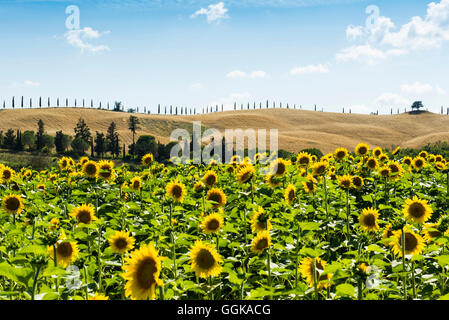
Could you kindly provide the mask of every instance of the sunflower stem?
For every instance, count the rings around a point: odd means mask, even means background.
[[[270,248],[268,248],[267,253],[267,261],[268,279],[268,285],[270,289],[271,290],[272,290],[271,277],[271,259]],[[272,298],[271,294],[269,297],[269,300],[273,299]]]
[[[33,281],[31,300],[35,300],[35,292],[38,279],[41,267],[42,266],[38,266],[35,273]]]
[[[348,244],[349,246],[350,236],[350,228],[349,223],[350,213],[349,196],[349,189],[347,189],[346,192],[346,204],[347,212],[346,216],[347,232]]]
[[[316,258],[313,258],[313,262],[312,266],[313,270],[313,280],[314,286],[315,300],[318,300],[318,288],[317,283],[316,266]]]
[[[83,267],[84,273],[85,289],[85,300],[88,300],[88,283],[87,272],[87,268],[85,264]]]
[[[401,238],[402,256],[402,262],[404,275],[403,282],[404,292],[403,297],[404,295],[404,300],[407,300],[407,288],[406,277],[407,279],[406,273],[405,254],[405,232],[403,227],[401,230]]]
[[[413,299],[417,298],[416,297],[416,292],[415,275],[415,268],[414,261],[412,261],[412,283],[413,295]]]

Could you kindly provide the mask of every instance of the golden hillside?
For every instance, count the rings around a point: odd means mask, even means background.
[[[228,111],[202,115],[188,116],[175,116],[134,114],[140,118],[141,127],[137,134],[151,134],[164,144],[168,142],[171,131],[177,128],[182,128],[190,130],[192,121],[200,121],[205,128],[216,128],[222,131],[226,129],[279,129],[279,147],[288,151],[297,152],[305,148],[315,147],[324,152],[331,152],[337,147],[343,146],[351,150],[360,142],[366,142],[372,147],[378,146],[391,148],[396,146],[407,147],[421,147],[430,142],[449,140],[449,116],[439,115],[431,113],[390,115],[380,115],[382,116],[333,113],[286,109],[264,109],[258,110]],[[29,109],[0,110],[0,130],[5,131],[10,128],[25,130],[37,130],[37,120],[43,119],[47,133],[54,135],[56,131],[61,130],[65,133],[73,135],[73,130],[80,116],[84,119],[94,135],[96,131],[105,132],[112,121],[116,122],[122,143],[130,144],[132,137],[127,126],[127,120],[131,114],[126,113],[92,109],[72,108]]]

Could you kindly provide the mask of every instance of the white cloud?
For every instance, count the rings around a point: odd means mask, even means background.
[[[255,79],[259,78],[259,79],[268,77],[268,74],[264,71],[260,70],[249,73],[239,70],[235,70],[230,72],[225,76],[228,78],[236,79],[237,78],[250,78]]]
[[[346,29],[346,36],[349,41],[361,40],[363,43],[341,50],[336,56],[337,61],[348,61],[367,62],[372,64],[380,60],[384,60],[390,56],[396,56],[406,54],[413,50],[431,48],[439,48],[445,41],[449,41],[449,0],[442,0],[438,3],[432,2],[428,4],[426,14],[423,18],[418,16],[412,17],[408,22],[397,28],[390,18],[383,16],[379,16],[373,23],[366,26],[359,26],[349,25]]]
[[[401,87],[401,91],[405,93],[414,94],[425,94],[433,91],[433,89],[432,85],[424,83],[418,82],[414,82],[416,83],[408,84],[403,84]]]
[[[357,40],[357,39],[362,37],[364,32],[364,31],[362,26],[357,26],[349,25],[346,30],[346,36],[348,40]]]
[[[226,9],[223,2],[220,2],[216,4],[212,4],[208,6],[208,9],[204,8],[202,8],[194,13],[191,17],[191,18],[195,18],[200,15],[206,15],[208,23],[212,23],[212,22],[216,21],[218,24],[221,19],[229,18],[228,17],[227,13],[228,11],[227,7]]]
[[[244,103],[244,108],[246,108],[247,104],[251,100],[252,96],[250,93],[246,92],[242,93],[231,93],[229,96],[220,98],[216,100],[211,102],[210,105],[213,106],[219,105],[220,107],[223,103],[224,108],[229,110],[233,109],[234,103],[238,104],[237,105],[237,108],[240,109],[240,105]]]
[[[290,74],[295,75],[303,75],[317,73],[322,73],[320,74],[328,73],[329,71],[328,67],[322,64],[318,64],[320,65],[310,65],[302,67],[298,67],[294,68],[290,71]]]
[[[39,87],[41,83],[29,80],[25,80],[25,81],[18,83],[20,82],[13,82],[10,86],[10,88],[16,88],[33,87]]]
[[[230,72],[225,76],[228,78],[243,78],[247,76],[248,75],[244,72],[239,70],[235,70],[231,72]]]
[[[446,90],[442,89],[440,86],[436,86],[436,92],[441,95],[445,95],[446,94]]]
[[[250,77],[253,78],[267,78],[268,76],[268,74],[264,71],[255,71],[251,73]]]
[[[93,52],[109,51],[111,49],[105,45],[93,45],[86,40],[91,40],[98,39],[104,34],[110,33],[108,32],[100,33],[99,31],[95,30],[90,27],[85,27],[81,29],[68,30],[64,36],[67,42],[74,47],[79,48],[82,52],[86,51]]]
[[[387,106],[391,107],[396,106],[407,106],[411,105],[411,101],[408,99],[401,96],[397,94],[391,93],[383,93],[376,99],[376,103],[380,104],[382,106]]]
[[[374,47],[368,44],[364,45],[353,46],[343,49],[338,53],[336,55],[336,60],[339,62],[353,61],[362,62],[373,64],[380,60],[383,60],[390,56],[397,56],[402,55],[407,53],[407,51],[398,49],[392,49],[384,51],[380,49]]]
[[[192,89],[198,90],[203,89],[203,85],[200,83],[194,83],[189,87]]]

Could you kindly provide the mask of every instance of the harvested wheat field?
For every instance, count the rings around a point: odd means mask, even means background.
[[[219,129],[222,133],[226,129],[279,129],[279,148],[292,152],[297,152],[305,148],[315,147],[324,152],[332,152],[338,147],[345,147],[352,150],[361,140],[367,143],[372,147],[380,146],[386,148],[390,148],[398,146],[419,148],[430,142],[449,140],[449,117],[428,112],[417,114],[382,115],[378,116],[370,115],[333,113],[286,109],[264,109],[260,110],[227,111],[193,116],[179,116],[134,114],[140,119],[141,127],[137,135],[150,134],[163,143],[168,143],[171,131],[177,128],[192,129],[191,125],[192,121],[201,121],[203,127]],[[122,142],[130,143],[132,138],[127,126],[127,120],[131,114],[103,110],[75,108],[50,108],[48,109],[38,109],[4,110],[0,111],[0,130],[4,131],[10,128],[25,130],[36,130],[39,118],[44,121],[47,133],[53,135],[57,131],[63,129],[64,133],[72,134],[77,121],[81,116],[90,128],[92,133],[96,131],[105,132],[112,121],[116,122]]]

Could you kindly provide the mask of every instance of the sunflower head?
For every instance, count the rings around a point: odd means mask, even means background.
[[[207,234],[216,233],[220,231],[224,224],[224,220],[221,214],[217,213],[213,213],[206,216],[201,225],[201,229]]]
[[[418,171],[422,169],[426,164],[426,162],[425,158],[418,156],[413,159],[412,164],[413,168]]]
[[[208,187],[212,187],[213,185],[217,183],[218,179],[218,177],[215,171],[211,170],[208,170],[204,175],[203,180],[204,184]]]
[[[154,157],[152,153],[147,153],[149,154],[144,155],[142,158],[141,162],[143,166],[150,166],[153,161],[154,161]]]
[[[79,254],[79,250],[76,242],[71,241],[67,240],[64,230],[60,238],[56,243],[55,246],[48,246],[48,252],[49,256],[53,259],[55,259],[55,251],[56,253],[56,259],[57,263],[61,265],[65,268],[76,260]]]
[[[0,181],[7,182],[11,181],[11,180],[15,175],[16,174],[14,170],[7,166],[3,166],[3,168],[0,168]]]
[[[99,169],[98,176],[103,179],[106,180],[112,180],[114,177],[114,163],[111,161],[101,160],[98,164]]]
[[[401,165],[397,162],[395,161],[393,161],[389,163],[388,166],[389,167],[391,172],[390,171],[389,179],[392,180],[397,180],[404,174],[404,170]]]
[[[99,171],[99,167],[97,163],[94,161],[90,160],[86,162],[85,162],[83,166],[82,171],[87,178],[97,178],[98,176]]]
[[[355,151],[355,153],[359,156],[364,156],[368,154],[369,152],[369,146],[365,143],[360,143],[356,146]]]
[[[375,147],[377,148],[374,148],[372,152],[375,157],[378,158],[383,154],[383,152],[381,148],[379,147]]]
[[[236,176],[238,182],[243,184],[249,182],[255,175],[255,169],[253,165],[247,165],[238,169]]]
[[[222,190],[217,188],[213,188],[208,191],[206,196],[206,200],[214,202],[212,204],[212,205],[214,209],[220,208],[224,206],[225,205],[227,200],[226,196]]]
[[[324,161],[315,162],[312,168],[312,175],[315,176],[321,176],[325,174],[328,166],[328,162]]]
[[[116,231],[113,235],[109,237],[108,241],[110,246],[112,250],[113,251],[119,254],[122,254],[129,251],[133,249],[135,244],[135,239],[129,235],[129,232],[120,231]]]
[[[271,246],[271,238],[268,231],[264,230],[265,231],[260,231],[254,238],[252,242],[251,249],[252,252],[258,255],[262,254],[263,252]]]
[[[223,261],[219,254],[216,251],[213,245],[204,243],[197,240],[190,250],[189,254],[191,262],[191,269],[195,272],[197,277],[206,278],[210,276],[218,276],[221,272],[222,268],[221,264]]]
[[[291,205],[296,198],[297,194],[297,192],[296,188],[293,184],[289,184],[285,190],[284,195],[285,200],[289,206],[290,205]]]
[[[374,232],[379,231],[378,221],[379,213],[377,209],[373,208],[366,208],[368,209],[363,209],[360,216],[359,217],[359,222],[362,229],[366,231],[370,231]]]
[[[21,196],[19,195],[18,195],[13,194],[5,196],[2,200],[2,209],[8,213],[16,215],[20,214],[24,208],[23,200]]]
[[[101,295],[103,294],[98,294],[98,292],[95,292],[94,296],[88,298],[88,300],[109,300],[109,296]]]
[[[424,151],[421,151],[418,155],[418,156],[424,158],[425,160],[428,156],[429,155],[428,152],[427,152],[423,150]]]
[[[79,222],[77,223],[89,224],[98,219],[95,215],[95,211],[92,205],[91,204],[85,205],[87,204],[82,204],[82,205],[73,209],[70,215],[75,218]]]
[[[204,190],[205,185],[204,184],[202,181],[197,181],[194,185],[193,190],[194,188],[194,191],[198,193]]]
[[[364,185],[364,179],[360,176],[353,176],[352,179],[352,183],[354,188],[357,189],[362,189]]]
[[[277,176],[281,176],[286,172],[288,164],[288,161],[287,161],[282,158],[280,158],[275,161],[272,161],[271,166],[271,173]]]
[[[405,156],[402,160],[402,164],[406,165],[410,167],[412,164],[413,159],[411,157],[407,156]]]
[[[352,176],[348,175],[342,175],[344,176],[339,176],[338,179],[339,186],[345,189],[348,189],[352,187],[353,185]]]
[[[186,188],[184,184],[180,182],[176,179],[175,181],[169,183],[166,187],[166,192],[167,196],[171,198],[176,202],[182,203],[186,194]]]
[[[142,180],[139,176],[135,176],[130,180],[129,187],[134,190],[137,191],[139,191],[141,189],[142,185]]]
[[[393,238],[394,236],[395,240],[389,244],[393,247],[394,254],[402,258],[402,248],[403,250],[402,241],[402,232],[404,232],[404,249],[405,255],[414,255],[421,254],[424,248],[424,241],[422,237],[412,231],[405,228],[404,231],[398,230],[394,231]]]
[[[405,217],[415,223],[424,223],[429,220],[433,211],[431,207],[427,204],[427,200],[420,200],[416,195],[411,199],[406,199],[406,203],[403,206],[403,212]]]
[[[392,151],[392,155],[396,155],[400,150],[401,149],[399,145],[397,148],[396,148]]]
[[[274,175],[270,174],[268,175],[266,175],[265,180],[271,188],[272,187],[276,187],[280,185],[281,185],[281,181],[279,181],[278,177]]]
[[[260,205],[257,210],[255,210],[252,217],[250,221],[251,225],[252,231],[258,233],[256,232],[265,231],[269,231],[272,227],[269,216]]]
[[[390,176],[391,172],[391,171],[390,167],[386,166],[382,167],[381,167],[378,172],[380,176],[382,176],[384,178],[388,178]]]
[[[312,194],[316,191],[317,188],[316,181],[312,175],[307,175],[306,179],[307,180],[302,182],[303,186],[304,189],[307,193]]]
[[[376,170],[378,166],[378,162],[376,158],[374,157],[369,157],[366,162],[366,166],[371,170]]]
[[[315,280],[318,289],[327,288],[330,286],[328,280],[333,276],[330,274],[325,274],[324,270],[328,262],[317,257],[316,258],[306,257],[301,260],[299,268],[301,275],[305,278],[307,283],[309,287],[315,287]]]
[[[297,165],[301,167],[306,167],[310,166],[312,162],[312,158],[310,154],[306,152],[300,152],[297,157],[296,162]]]
[[[335,159],[340,160],[342,160],[348,156],[349,154],[348,150],[345,148],[338,148],[334,151],[334,155]]]
[[[151,243],[140,247],[139,249],[132,251],[130,257],[125,258],[125,265],[122,267],[125,272],[121,276],[127,281],[125,285],[125,296],[135,300],[141,300],[154,299],[155,295],[155,286],[163,286],[163,282],[160,278],[161,266],[161,261],[163,257],[158,256],[158,252]]]

